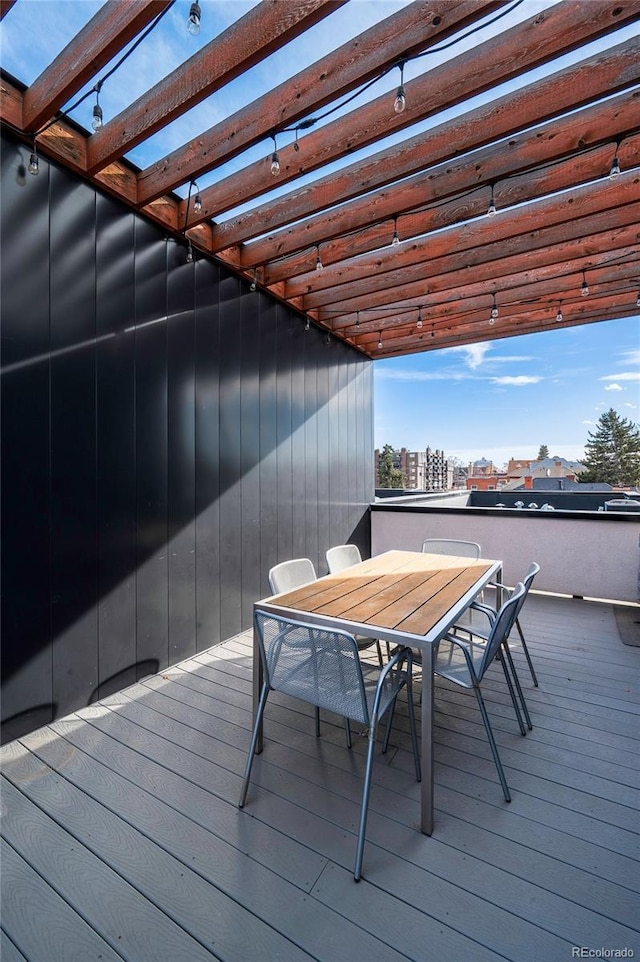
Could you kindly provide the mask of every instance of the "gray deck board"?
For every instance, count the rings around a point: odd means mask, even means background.
[[[251,636],[247,632],[3,748],[2,959],[11,962],[110,960],[220,959],[226,962],[342,962],[445,959],[449,962],[564,962],[576,947],[640,950],[640,821],[639,649],[622,645],[611,606],[531,594],[521,620],[541,684],[535,690],[517,645],[515,653],[535,728],[521,737],[498,667],[487,679],[486,700],[514,801],[505,805],[474,698],[441,680],[436,685],[436,825],[430,839],[418,832],[419,790],[412,769],[406,702],[399,706],[388,754],[376,756],[362,882],[354,885],[352,874],[366,739],[347,752],[341,720],[323,713],[322,738],[315,739],[312,710],[273,692],[265,720],[265,751],[256,760],[245,811],[236,807],[251,729]]]

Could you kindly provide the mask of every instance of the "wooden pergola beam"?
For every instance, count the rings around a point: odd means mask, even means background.
[[[215,225],[213,253],[263,234],[411,175],[449,157],[480,147],[511,134],[583,106],[592,100],[614,94],[640,81],[640,38],[635,38],[476,109],[439,126],[437,137],[421,134],[332,173],[289,193]],[[227,189],[228,180],[202,192],[203,213],[189,215],[189,223],[196,222],[206,212],[208,218],[217,206],[216,192]],[[239,183],[234,195],[235,204],[250,199]],[[360,117],[360,125],[365,125],[370,105]],[[269,166],[266,157],[262,166],[267,177]]]
[[[304,296],[305,307],[312,308],[344,299],[341,291],[349,290],[351,296],[384,288],[391,289],[409,282],[417,272],[425,273],[424,265],[429,264],[429,273],[434,273],[434,262],[441,257],[465,252],[467,263],[473,263],[485,249],[491,251],[498,242],[517,251],[540,247],[540,239],[555,227],[562,227],[565,236],[574,236],[577,229],[581,235],[589,231],[588,219],[604,212],[611,217],[611,225],[628,223],[627,218],[638,214],[640,199],[640,167],[612,181],[608,179],[548,198],[528,207],[505,212],[499,217],[492,218],[484,217],[440,233],[414,239],[400,252],[392,247],[310,274],[294,279],[286,284],[287,296]]]
[[[274,147],[267,134],[292,125],[372,79],[395,63],[400,58],[418,51],[436,39],[441,40],[501,5],[497,0],[478,2],[474,0],[421,0],[405,7],[271,90],[258,97],[246,106],[145,169],[139,175],[139,203],[143,205],[163,193],[226,162],[266,137],[265,155]],[[401,126],[413,121],[391,112]],[[201,194],[206,205],[208,191]]]
[[[294,4],[263,0],[200,51],[190,58],[103,127],[89,142],[87,173],[93,174],[223,86],[231,81],[341,6],[347,0],[306,0]]]
[[[612,149],[617,137],[640,125],[640,91],[634,90],[509,138],[508,146],[501,142],[440,163],[412,177],[307,219],[240,248],[241,264],[247,268],[262,266],[267,284],[303,273],[315,265],[314,245],[322,244],[322,261],[325,266],[384,246],[392,237],[394,217],[398,217],[399,233],[403,241],[424,232],[430,219],[436,228],[486,212],[493,182],[496,206],[500,209],[543,193],[576,185],[601,174],[606,163],[611,163]],[[624,169],[628,169],[640,154],[640,139],[626,135],[620,147],[620,160]],[[442,204],[446,198],[457,198],[450,206]],[[542,174],[533,168],[543,164]],[[607,146],[596,149],[601,142]]]
[[[135,4],[128,0],[107,0],[86,25],[31,85],[25,92],[23,103],[23,126],[25,131],[35,132],[53,117],[59,109],[106,65],[122,48],[170,5],[173,0],[136,0]]]

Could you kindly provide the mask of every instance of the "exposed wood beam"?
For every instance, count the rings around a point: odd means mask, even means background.
[[[299,0],[295,3],[283,3],[278,0],[262,0],[258,4],[200,51],[175,70],[107,124],[91,138],[88,156],[88,172],[92,174],[142,141],[199,102],[234,79],[341,6],[346,0]]]
[[[445,255],[465,251],[470,263],[487,247],[491,248],[499,241],[510,241],[518,249],[536,247],[541,236],[553,226],[563,225],[568,235],[580,220],[605,211],[615,215],[618,210],[623,210],[622,219],[640,211],[640,168],[622,174],[613,182],[608,179],[573,190],[512,212],[506,211],[498,218],[484,217],[439,233],[417,238],[405,245],[401,253],[395,248],[388,248],[350,261],[344,261],[319,273],[303,275],[287,283],[287,296],[304,296],[305,307],[312,307],[342,298],[340,288],[348,284],[351,296],[368,286],[370,290],[401,285],[407,282],[416,269],[424,273],[424,266]],[[389,271],[390,277],[383,276]]]
[[[0,21],[4,18],[16,1],[17,0],[0,0]]]
[[[640,38],[635,37],[625,43],[489,103],[437,127],[441,139],[420,134],[354,164],[349,165],[297,190],[216,225],[214,232],[214,252],[248,240],[332,206],[362,195],[441,161],[445,157],[468,151],[472,145],[477,147],[585,105],[591,100],[611,95],[640,81]],[[212,216],[220,209],[221,195],[225,192],[225,206],[243,203],[255,195],[253,188],[247,195],[245,185],[251,178],[247,169],[202,192],[203,212],[189,216],[189,223]],[[369,127],[369,112],[381,108],[378,100],[350,119],[352,139],[357,127]],[[309,136],[325,142],[325,162],[331,159],[326,153],[326,143],[337,143],[329,128]],[[337,156],[348,154],[354,148],[350,139],[348,148],[343,142]],[[268,175],[269,165],[267,158],[260,164],[263,181]],[[416,102],[430,101],[431,83]],[[444,76],[441,81],[448,91],[454,83],[454,78]],[[287,162],[284,152],[280,152],[281,169]],[[291,146],[291,163],[299,163]],[[388,99],[383,97],[385,113],[389,114]],[[477,53],[478,61],[484,57],[484,46]],[[233,194],[228,193],[229,182],[234,179]],[[307,152],[301,140],[300,152],[306,158]]]
[[[25,130],[35,132],[55,115],[57,111],[75,94],[131,40],[164,10],[174,0],[136,0],[135,4],[127,0],[107,0],[87,24],[52,62],[25,92],[23,107],[23,122]],[[37,16],[35,9],[32,15]]]
[[[527,184],[542,177],[532,168],[569,158],[564,167],[571,173],[560,182],[556,167],[549,171],[549,184],[555,178],[560,187],[572,186],[604,172],[601,164],[612,161],[611,145],[599,150],[592,149],[599,143],[615,144],[616,138],[640,123],[640,89],[636,89],[509,138],[508,143],[500,142],[434,166],[410,178],[288,227],[281,231],[241,247],[241,264],[248,268],[263,266],[267,283],[313,268],[311,246],[322,243],[322,260],[326,267],[347,255],[354,256],[388,244],[394,215],[400,215],[400,233],[403,241],[425,230],[423,219],[410,211],[434,205],[435,227],[455,222],[448,218],[442,202],[447,198],[476,189],[477,194],[463,199],[465,211],[461,216],[468,217],[487,209],[491,182],[495,183],[495,201],[501,209],[524,198],[514,186],[513,177],[523,171],[530,171],[524,178]],[[628,169],[640,154],[640,140],[626,137],[620,147],[622,168]],[[363,230],[368,225],[376,225],[375,229]]]
[[[473,0],[423,0],[409,5],[363,33],[280,85],[257,98],[253,102],[142,171],[139,176],[139,203],[143,205],[163,193],[229,160],[275,131],[292,125],[378,75],[402,57],[420,50],[436,39],[441,40],[455,31],[484,16],[500,5],[496,0],[477,2]],[[268,139],[265,154],[273,147]],[[405,123],[412,123],[411,118],[403,118]]]

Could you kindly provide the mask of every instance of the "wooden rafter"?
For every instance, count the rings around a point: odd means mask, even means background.
[[[489,38],[456,55],[455,42],[511,9],[506,0],[416,0],[270,89],[258,89],[254,100],[140,171],[128,161],[127,152],[245,73],[340,9],[349,0],[263,0],[92,135],[64,116],[64,108],[164,12],[173,0],[109,0],[27,89],[5,75],[0,86],[0,122],[32,149],[77,173],[178,236],[187,234],[197,251],[217,258],[375,359],[636,314],[640,280],[640,44],[640,0],[563,0],[506,29],[496,26]],[[361,89],[413,57],[437,51],[445,42],[453,44],[448,60],[405,82],[406,110],[393,112],[393,94]],[[264,158],[240,166],[200,191],[202,210],[171,192],[214,171],[264,140]],[[272,134],[276,136],[281,170],[277,180],[269,172]],[[0,0],[0,17],[12,16],[13,0]],[[488,313],[495,295],[500,317],[490,326]],[[608,175],[614,154],[623,173],[611,180]],[[342,100],[356,93],[358,106],[346,112]],[[529,80],[529,71],[547,66],[542,78]],[[491,195],[499,214],[486,216]],[[590,296],[580,293],[586,274]],[[390,244],[396,227],[402,243]],[[337,119],[321,116],[336,107]]]

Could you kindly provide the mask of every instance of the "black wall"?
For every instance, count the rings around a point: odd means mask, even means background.
[[[0,281],[2,337],[2,717],[5,742],[249,627],[253,600],[268,593],[266,575],[270,565],[290,557],[307,556],[324,572],[324,551],[332,544],[353,540],[369,553],[368,505],[373,496],[372,364],[357,352],[314,329],[306,332],[301,317],[202,255],[187,265],[184,246],[112,199],[41,158],[38,178],[25,172],[29,151],[3,136]]]

